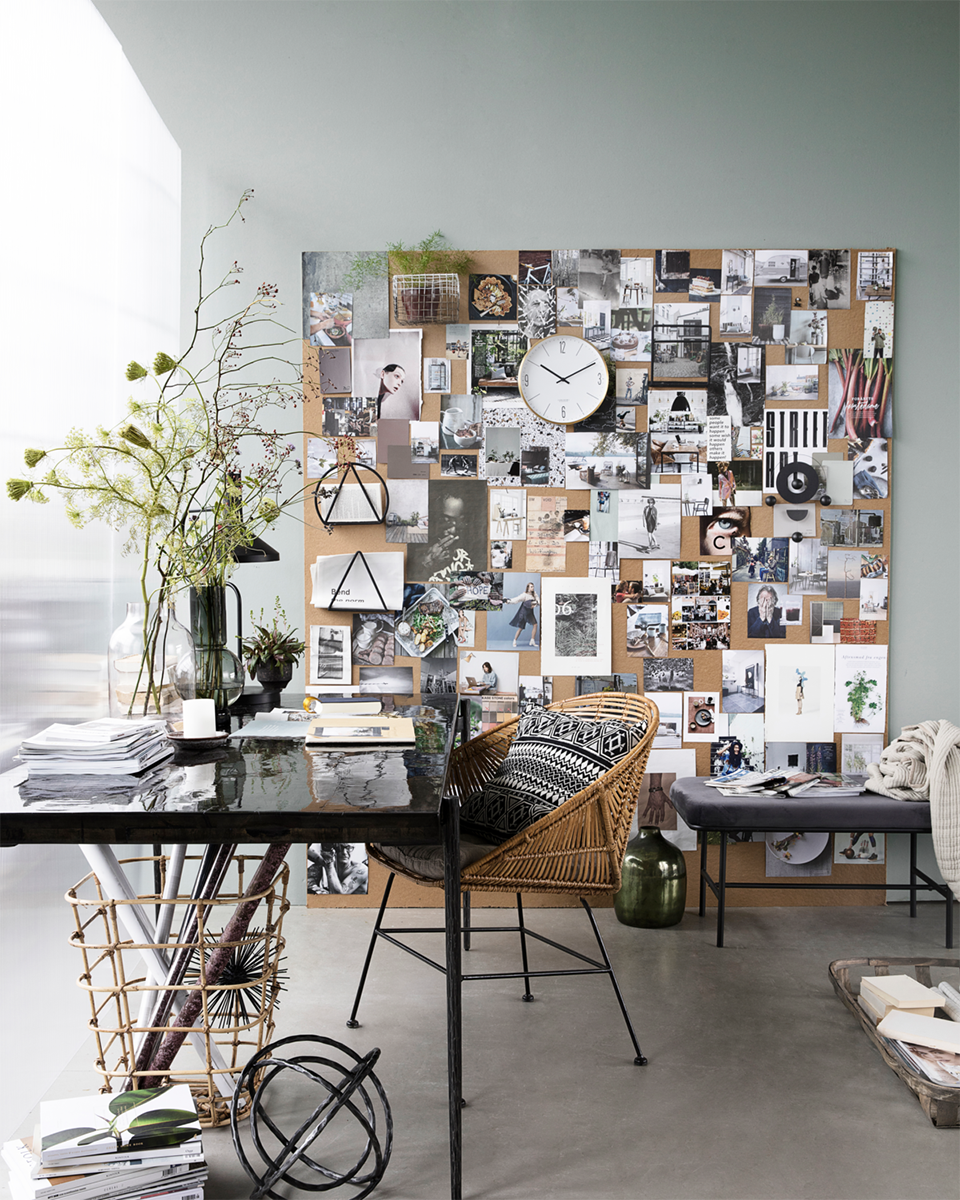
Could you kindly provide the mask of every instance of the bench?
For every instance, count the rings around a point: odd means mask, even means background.
[[[867,791],[856,797],[832,797],[724,796],[699,777],[678,778],[670,788],[670,799],[677,812],[690,828],[704,833],[719,832],[721,836],[718,879],[714,880],[707,871],[707,837],[701,837],[700,864],[699,916],[705,916],[707,886],[715,894],[718,907],[717,947],[723,947],[725,915],[725,895],[728,888],[776,889],[797,887],[830,890],[909,890],[910,917],[917,916],[917,891],[935,891],[945,900],[945,946],[954,947],[953,896],[948,885],[935,882],[917,866],[917,834],[932,832],[929,802],[905,802]],[[910,878],[908,883],[857,883],[744,882],[727,879],[727,844],[731,832],[827,832],[856,830],[910,834]]]

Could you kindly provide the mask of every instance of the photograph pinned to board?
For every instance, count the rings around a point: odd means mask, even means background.
[[[513,476],[519,485],[520,479],[521,430],[517,427],[493,425],[487,424],[484,428],[484,461],[487,476],[498,477]]]
[[[761,344],[782,344],[789,338],[792,303],[792,293],[789,288],[777,287],[756,287],[754,294],[752,336]]]
[[[653,743],[653,749],[680,749],[683,738],[683,692],[658,692],[655,699],[659,712],[658,728]],[[649,661],[644,664],[645,668],[650,665]]]
[[[478,458],[476,454],[450,453],[440,451],[440,472],[441,478],[451,477],[468,478],[476,478],[478,474]]]
[[[894,277],[894,251],[863,250],[859,252],[857,262],[857,300],[891,299],[893,293]]]
[[[566,544],[564,538],[563,517],[567,504],[566,496],[550,496],[533,493],[528,496],[526,556],[526,568],[533,571],[556,573],[566,571]]]
[[[748,295],[725,295],[720,297],[719,308],[719,331],[721,337],[741,337],[750,335],[752,326],[752,297]]]
[[[422,372],[423,377],[422,386],[424,394],[436,394],[449,393],[451,389],[451,367],[450,360],[445,357],[425,357],[423,361]]]
[[[612,305],[619,304],[621,279],[621,255],[619,249],[581,249],[579,253],[578,284],[583,301],[602,301]]]
[[[669,797],[670,789],[677,778],[683,778],[696,773],[696,754],[695,750],[671,749],[659,749],[655,747],[651,752],[646,771],[638,790],[637,806],[630,835],[635,836],[639,826],[657,826],[665,838],[681,850],[693,851],[697,849],[697,834],[679,817]]]
[[[810,640],[812,644],[839,644],[841,640],[841,625],[844,619],[844,606],[842,601],[810,601]]]
[[[886,724],[888,647],[884,645],[850,645],[842,644],[835,648],[836,661],[835,728],[838,733],[884,733]]]
[[[439,463],[439,426],[438,422],[411,420],[410,425],[411,462],[416,463]]]
[[[424,694],[454,694],[457,690],[457,659],[456,655],[442,657],[435,655],[431,655],[421,660],[419,691]]]
[[[848,441],[848,458],[853,464],[853,487],[854,497],[858,499],[876,500],[886,498],[889,492],[889,465],[888,446],[886,438],[865,438]]]
[[[310,292],[309,297],[308,330],[308,340],[312,346],[327,347],[348,347],[352,341],[353,307],[353,292]]]
[[[579,288],[575,286],[560,286],[556,288],[557,323],[558,327],[570,327],[577,328],[582,325]]]
[[[371,612],[369,613],[354,613],[351,640],[353,662],[359,665],[374,666],[394,666],[395,646],[395,633],[396,614],[388,612]]]
[[[322,433],[328,437],[347,437],[367,438],[377,435],[377,410],[375,398],[347,395],[322,397]]]
[[[459,652],[459,667],[458,672],[459,690],[463,693],[509,695],[517,695],[519,683],[519,654],[512,652],[499,652],[475,649]]]
[[[590,494],[589,525],[589,541],[609,541],[616,540],[618,536],[618,510],[619,492],[605,489],[591,489]]]
[[[847,862],[862,865],[879,865],[885,863],[885,835],[881,833],[855,831],[848,833],[835,832],[834,837],[834,863],[838,864]]]
[[[391,694],[407,696],[414,694],[413,666],[395,666],[391,667],[363,666],[359,669],[359,694]]]
[[[689,282],[689,295],[691,300],[701,300],[712,303],[720,302],[722,288],[721,277],[721,270],[716,268],[692,267]]]
[[[747,637],[753,639],[786,639],[786,625],[783,619],[786,588],[769,583],[755,583],[748,586],[747,603]]]
[[[611,317],[612,311],[610,302],[584,298],[581,288],[581,313],[583,325],[583,338],[602,351],[609,350],[611,342]]]
[[[644,559],[642,566],[642,596],[645,601],[650,602],[668,599],[671,587],[671,562],[667,559]]]
[[[841,756],[840,769],[843,774],[866,775],[870,763],[879,763],[881,753],[884,747],[884,738],[882,734],[868,734],[846,733],[841,735]]]
[[[710,345],[710,305],[702,302],[692,303],[664,303],[655,305],[653,335],[651,378],[658,382],[673,380],[706,381],[709,375]]]
[[[791,541],[789,551],[789,571],[790,591],[796,594],[827,595],[828,548],[815,538],[805,538],[798,542]]]
[[[589,544],[588,557],[588,576],[598,578],[606,578],[613,584],[619,576],[619,547],[617,541],[596,541],[591,539]]]
[[[681,484],[659,484],[653,488],[624,492],[620,497],[618,517],[619,539],[623,557],[661,559],[678,557],[680,553],[681,503]]]
[[[762,649],[752,650],[722,650],[722,710],[727,713],[762,713],[764,709],[764,654]]]
[[[317,348],[315,361],[317,372],[317,382],[322,395],[350,393],[352,386],[352,371],[351,352],[348,346],[332,347],[321,346]]]
[[[755,254],[753,250],[739,249],[723,249],[721,255],[722,292],[726,294],[749,294],[754,284],[755,262]]]
[[[565,542],[586,542],[590,540],[590,524],[591,514],[589,509],[565,509],[563,513],[563,534]]]
[[[643,435],[626,433],[621,431],[583,432],[573,430],[567,432],[565,441],[566,487],[570,489],[593,487],[608,489],[628,489],[641,487],[648,478],[649,467],[646,458],[647,446]]]
[[[893,359],[880,353],[876,358],[857,349],[830,348],[827,353],[829,367],[828,414],[830,436],[851,438],[866,441],[878,436],[884,440],[893,435]]]
[[[619,308],[629,308],[633,306],[647,307],[651,305],[654,292],[654,257],[620,256],[620,294],[615,306]]]
[[[892,301],[880,300],[871,300],[866,303],[864,313],[864,328],[863,353],[865,358],[875,360],[893,358],[894,326],[894,305]]]
[[[468,301],[468,314],[470,321],[515,321],[517,317],[517,280],[512,276],[504,274],[485,273],[469,274]]]
[[[387,338],[374,339],[362,338],[354,342],[353,394],[373,397],[376,403],[378,419],[418,420],[420,416],[421,398],[421,329],[398,331],[393,329]]]
[[[861,573],[861,553],[854,548],[828,549],[827,596],[832,599],[858,599],[860,595]]]
[[[786,583],[788,579],[789,540],[785,538],[747,538],[739,537],[733,541],[732,580],[738,582],[763,582]]]
[[[668,610],[666,605],[628,605],[627,612],[626,645],[627,655],[633,657],[665,659],[668,653]]]
[[[747,768],[744,760],[743,745],[738,737],[727,734],[710,743],[710,776],[721,778],[743,769],[756,769],[755,765]]]
[[[519,711],[523,713],[535,707],[545,707],[552,703],[553,697],[553,680],[551,676],[528,675],[518,675],[518,689]]]
[[[482,481],[462,479],[430,480],[428,487],[428,515],[430,530],[430,542],[410,544],[407,553],[407,577],[422,581],[450,580],[458,572],[485,570],[487,559],[487,484]]]
[[[470,324],[446,324],[445,349],[446,357],[452,360],[465,360],[469,359],[470,343]]]
[[[579,675],[575,677],[575,696],[591,695],[602,692],[619,692],[632,694],[638,691],[638,674],[628,672],[600,675]]]
[[[538,487],[546,486],[549,482],[550,468],[550,448],[546,446],[538,446],[524,447],[521,442],[520,463],[520,481],[523,486]]]
[[[466,609],[472,611],[494,611],[500,608],[503,602],[503,572],[485,572],[463,572],[455,574],[446,586],[447,600],[454,609]]]
[[[554,287],[576,287],[578,281],[579,271],[580,251],[576,249],[553,249],[551,253],[551,276]]]
[[[727,733],[727,719],[720,711],[720,693],[715,691],[683,692],[683,741],[688,742],[697,742],[708,743]]]
[[[312,685],[351,684],[350,627],[340,625],[311,625],[309,641],[309,667],[308,682]]]
[[[611,314],[611,336],[609,346],[609,356],[615,362],[638,362],[649,363],[652,357],[653,337],[653,307],[649,307],[615,309]]]
[[[860,621],[887,621],[888,609],[888,580],[884,578],[861,579],[859,615]]]
[[[487,618],[486,644],[489,650],[534,650],[539,648],[539,629],[541,620],[540,577],[539,573],[523,572],[506,572],[503,577],[503,603],[499,610],[489,612]]]
[[[492,570],[509,570],[513,564],[513,541],[499,539],[490,543],[490,562]],[[527,554],[529,555],[529,548]]]
[[[455,641],[458,647],[473,648],[476,640],[476,615],[475,611],[461,608],[457,610],[458,616],[458,627],[454,634]]]
[[[766,689],[765,712],[766,736],[770,741],[828,741],[834,737],[834,647],[830,645],[768,644],[766,648]]]
[[[636,432],[636,425],[637,409],[633,406],[621,406],[618,404],[615,409],[615,428],[622,431],[630,433]]]
[[[444,449],[477,450],[482,446],[483,430],[483,397],[479,395],[452,394],[441,397],[440,416],[440,444]]]
[[[815,249],[808,252],[808,272],[809,304],[811,309],[849,309],[851,296],[850,249]]]
[[[711,416],[726,415],[731,419],[732,440],[735,446],[735,457],[752,457],[747,451],[750,441],[746,427],[761,426],[764,418],[765,349],[761,346],[745,345],[739,342],[722,342],[711,345],[710,378],[707,390],[707,414]]]
[[[365,843],[326,842],[308,844],[306,882],[308,895],[366,895],[368,888],[368,857]]]
[[[311,568],[312,588],[311,603],[314,607],[339,610],[380,611],[395,611],[400,609],[403,597],[404,569],[403,550],[383,552],[357,552],[317,557]]]
[[[555,333],[557,326],[557,299],[555,289],[551,286],[545,286],[535,283],[528,284],[520,283],[517,290],[518,318],[518,330],[530,338],[542,339]]]
[[[827,314],[816,310],[793,308],[790,313],[790,329],[785,352],[786,365],[812,366],[825,364],[827,360],[826,354],[829,319]]]
[[[518,255],[518,282],[529,287],[553,287],[555,283],[552,268],[552,260],[553,252],[549,250],[519,250]]]
[[[694,666],[692,657],[673,657],[671,658],[645,661],[643,665],[643,692],[684,691],[692,691],[694,681]]]
[[[525,540],[527,535],[527,523],[526,508],[527,494],[524,488],[490,488],[489,493],[489,531],[491,539]]]
[[[655,288],[657,293],[687,293],[689,289],[690,269],[690,250],[655,250]]]
[[[541,668],[544,673],[553,675],[606,674],[611,671],[612,624],[611,583],[604,579],[561,577],[546,577],[541,580],[542,619],[541,642]]]
[[[387,543],[399,543],[426,542],[428,538],[428,480],[396,480],[390,479],[390,498],[385,527],[385,535]]]
[[[643,601],[642,584],[641,580],[631,580],[619,579],[614,588],[613,600],[614,604],[625,603],[639,604]]]
[[[759,460],[749,459],[735,459],[729,462],[708,462],[707,469],[711,485],[711,505],[715,508],[759,506],[763,502],[762,481],[762,465]],[[743,535],[749,536],[749,531]]]
[[[762,770],[765,756],[765,723],[763,713],[731,713],[726,715],[727,723],[726,735],[738,738],[742,746],[744,759],[750,769]]]
[[[765,400],[769,402],[807,400],[814,400],[818,398],[819,390],[819,371],[816,365],[771,365],[766,367],[766,381]]]

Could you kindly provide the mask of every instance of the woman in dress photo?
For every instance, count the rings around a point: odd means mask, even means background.
[[[519,609],[509,623],[516,631],[513,641],[513,648],[517,647],[519,637],[527,626],[531,626],[531,632],[529,645],[534,648],[537,643],[538,622],[535,609],[539,606],[540,602],[533,582],[529,582],[522,593],[516,597],[504,600],[504,604],[520,604]]]

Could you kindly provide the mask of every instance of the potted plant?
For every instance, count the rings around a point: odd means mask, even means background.
[[[254,633],[242,641],[243,655],[250,675],[264,685],[286,684],[290,682],[295,667],[305,652],[305,643],[296,636],[296,630],[289,625],[287,616],[277,596],[272,617],[268,623],[261,608],[259,620],[254,619],[251,611]]]
[[[370,254],[356,256],[344,282],[346,286],[356,289],[371,278],[382,278],[385,272],[392,278],[394,314],[398,323],[408,325],[455,322],[459,319],[459,275],[468,272],[472,263],[471,256],[450,246],[443,234],[438,229],[412,247],[406,247],[402,242],[388,243],[388,255]]]
[[[769,341],[769,340],[778,341],[783,339],[785,330],[784,323],[784,311],[775,299],[771,298],[761,317],[761,332],[765,329],[769,329],[769,335],[763,336],[762,340]]]

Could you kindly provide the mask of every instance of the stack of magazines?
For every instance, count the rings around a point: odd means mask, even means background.
[[[746,796],[835,797],[860,795],[864,790],[863,776],[850,774],[793,772],[776,769],[764,772],[755,772],[744,769],[708,779],[703,782],[726,796]]]
[[[161,720],[132,721],[114,718],[104,718],[72,725],[54,724],[20,743],[20,758],[27,766],[29,775],[135,775],[171,757],[174,750],[167,738],[166,723]]]
[[[5,1143],[2,1154],[10,1169],[10,1195],[17,1200],[203,1200],[206,1171],[197,1111],[187,1084],[177,1085],[40,1103],[40,1122],[35,1136]]]

